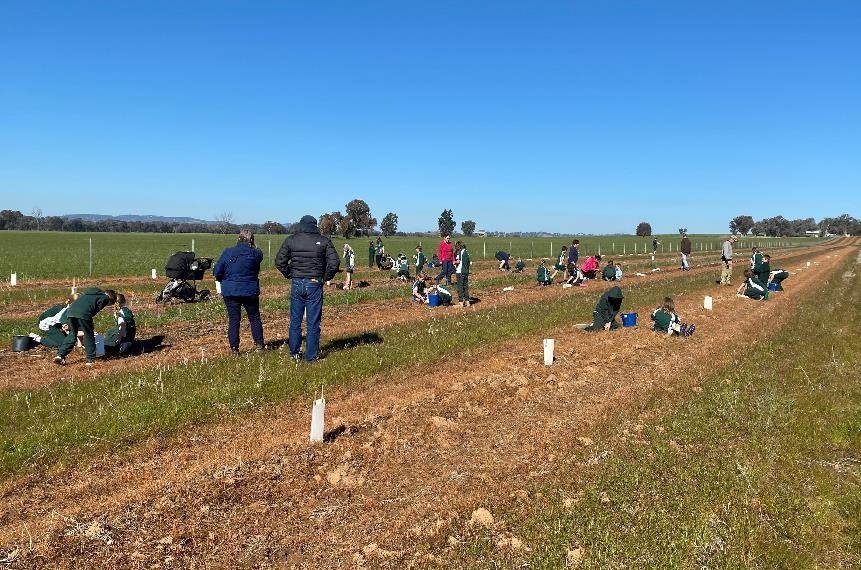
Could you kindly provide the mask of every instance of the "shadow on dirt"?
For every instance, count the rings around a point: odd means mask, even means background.
[[[343,350],[365,345],[379,344],[383,343],[383,338],[377,333],[371,332],[334,339],[320,346],[321,358],[325,357],[325,353]],[[288,339],[277,339],[272,341],[267,342],[266,345],[269,350],[276,350],[288,346]],[[306,337],[303,335],[303,343]]]

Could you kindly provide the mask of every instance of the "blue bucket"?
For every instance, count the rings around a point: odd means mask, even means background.
[[[621,315],[623,327],[631,327],[636,326],[637,322],[637,313],[624,313]]]
[[[428,295],[428,302],[429,306],[434,307],[440,306],[440,302],[438,294],[434,293],[432,293]]]
[[[778,284],[773,282],[772,282],[768,284],[768,290],[771,291],[775,291],[779,290],[777,288]]]

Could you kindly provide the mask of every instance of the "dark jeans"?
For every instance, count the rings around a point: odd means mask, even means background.
[[[264,347],[263,329],[260,315],[259,304],[259,296],[228,296],[223,298],[227,310],[228,318],[228,330],[227,334],[230,347],[234,350],[238,350],[240,342],[239,333],[241,318],[241,311],[244,306],[249,321],[253,340],[257,347]]]
[[[468,288],[468,274],[462,273],[464,274],[458,274],[457,279],[457,286],[458,298],[460,302],[468,301],[470,300]]]
[[[71,352],[75,345],[78,331],[83,331],[83,336],[82,342],[85,348],[87,361],[95,361],[96,355],[95,342],[92,319],[82,319],[73,317],[69,317],[69,332],[64,341],[59,347],[57,355],[61,357],[66,357]]]
[[[452,261],[442,261],[441,263],[442,269],[441,273],[436,277],[436,281],[439,283],[444,276],[446,280],[446,284],[451,285],[451,276],[454,272],[454,266]]]
[[[305,361],[313,361],[317,359],[319,346],[320,326],[322,315],[323,289],[321,281],[304,278],[293,278],[291,287],[290,300],[290,311],[289,346],[291,355],[295,356],[299,354],[302,339],[301,330],[303,314],[306,318],[306,342]]]
[[[382,268],[382,255],[376,255],[375,258],[377,268],[381,270]]]

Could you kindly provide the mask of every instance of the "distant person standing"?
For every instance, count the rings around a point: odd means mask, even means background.
[[[579,239],[574,239],[568,251],[568,263],[571,264],[577,265],[579,261]]]
[[[385,252],[384,246],[380,237],[377,237],[375,248],[375,259],[378,270],[382,270],[382,265],[383,259]]]
[[[458,251],[457,256],[456,270],[457,274],[457,285],[458,299],[462,307],[467,307],[471,305],[468,286],[468,279],[471,261],[469,253],[466,247],[462,242],[458,241],[457,246]]]
[[[733,244],[736,242],[736,235],[732,235],[723,242],[721,255],[722,267],[719,283],[722,285],[731,285],[732,275]]]
[[[686,233],[684,233],[680,242],[679,250],[681,257],[681,268],[684,272],[690,269],[689,264],[689,257],[691,253],[691,242],[688,237]]]
[[[318,356],[323,297],[323,284],[334,277],[338,271],[340,264],[339,256],[330,239],[320,234],[315,217],[308,215],[302,217],[298,225],[299,231],[286,239],[277,254],[275,264],[279,271],[287,278],[292,280],[290,298],[290,322],[288,343],[292,359],[299,361],[302,337],[301,326],[304,314],[307,318],[306,327],[306,343],[305,360],[309,362],[317,360]]]
[[[442,279],[444,277],[447,285],[451,285],[451,276],[454,271],[454,253],[450,235],[446,235],[441,241],[438,247],[437,255],[442,267],[441,273],[435,279],[438,284]]]
[[[653,238],[652,244],[653,250],[652,256],[654,257],[655,253],[656,254],[659,243],[660,242],[656,239],[658,238]]]
[[[370,240],[368,251],[369,259],[368,257],[369,263],[368,267],[371,268],[374,266],[376,258],[376,249],[373,240]]]
[[[265,349],[262,324],[259,307],[259,298],[260,294],[259,277],[260,266],[264,255],[255,245],[254,235],[250,229],[244,228],[240,231],[236,245],[225,249],[213,269],[213,276],[221,285],[222,297],[227,310],[228,320],[227,338],[232,354],[239,355],[240,338],[239,334],[242,309],[244,308],[249,321],[253,340],[257,351],[261,353]]]

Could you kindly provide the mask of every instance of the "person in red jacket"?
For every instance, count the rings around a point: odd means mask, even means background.
[[[441,282],[442,278],[445,277],[447,285],[451,285],[451,276],[454,271],[454,257],[453,248],[450,235],[446,235],[440,243],[438,249],[437,255],[442,267],[442,271],[435,279],[437,283]]]

